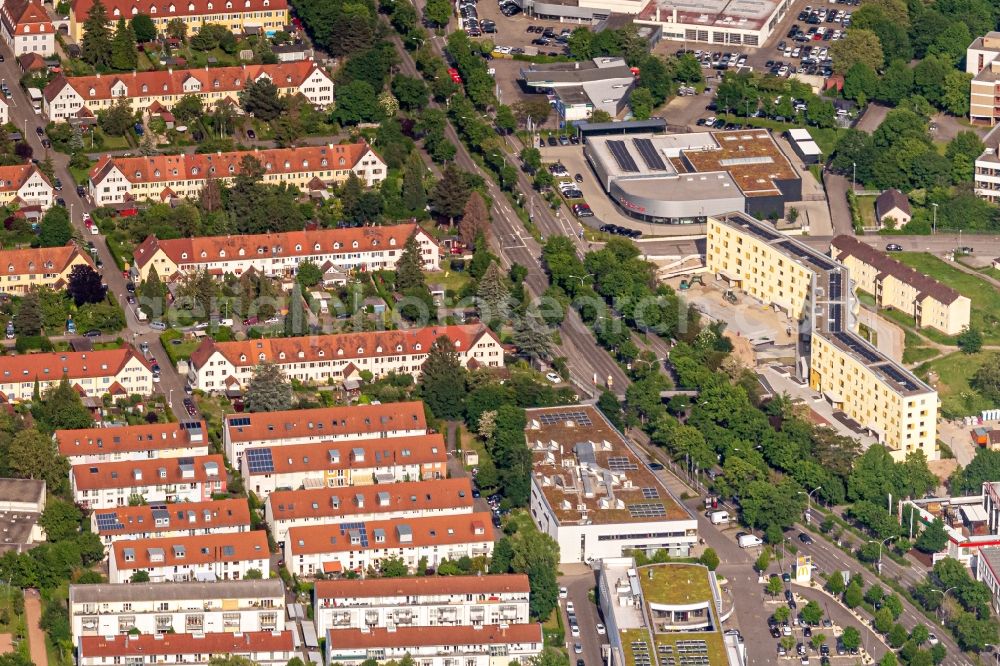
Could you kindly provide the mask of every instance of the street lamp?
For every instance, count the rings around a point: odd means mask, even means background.
[[[817,487],[807,493],[804,491],[798,491],[798,494],[807,494],[807,508],[805,516],[806,516],[806,523],[809,524],[811,523],[811,498],[813,494],[822,488],[821,486],[817,486]]]
[[[879,542],[879,553],[877,563],[877,568],[880,574],[881,572],[881,566],[882,548],[885,543],[889,541],[898,538],[895,536],[891,536]],[[876,542],[876,540],[870,540],[865,543],[872,543]]]
[[[942,614],[943,602],[949,592],[957,588],[959,586],[953,586],[948,588],[943,591],[937,588],[931,588],[931,591],[937,591],[942,593],[942,602],[939,604],[938,613],[939,620]]]
[[[856,194],[856,162],[852,162],[852,192]]]
[[[933,214],[932,233],[936,235],[936,228],[937,212],[939,204],[937,203],[931,203],[933,210]]]

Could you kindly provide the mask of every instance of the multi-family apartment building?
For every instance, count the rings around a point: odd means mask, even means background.
[[[58,352],[8,356],[0,356],[0,390],[10,402],[31,400],[36,384],[42,393],[56,385],[65,377],[74,388],[90,397],[101,397],[106,394],[128,394],[151,395],[154,385],[152,371],[140,353],[130,346],[117,349],[82,352]]]
[[[329,487],[274,491],[268,495],[264,508],[264,517],[274,539],[280,544],[284,542],[289,528],[314,525],[364,520],[384,520],[435,515],[452,515],[473,513],[472,484],[467,477],[453,478],[441,478],[430,481],[416,481],[351,487]]]
[[[54,437],[60,454],[68,460],[71,465],[200,456],[209,455],[209,444],[204,420],[175,423],[162,423],[118,426],[56,431]]]
[[[249,506],[246,499],[215,500],[166,504],[150,504],[135,506],[121,506],[93,511],[90,516],[91,532],[97,534],[106,548],[117,541],[204,535],[211,534],[250,532],[251,524]]]
[[[966,72],[973,76],[970,87],[970,120],[976,123],[995,125],[1000,114],[1000,63],[997,58],[1000,53],[1000,32],[990,31],[985,36],[976,38],[967,48],[966,63]]]
[[[414,401],[400,403],[341,406],[323,408],[235,414],[225,415],[223,425],[223,445],[226,456],[236,468],[241,465],[244,450],[250,447],[280,447],[299,444],[331,443],[360,440],[396,438],[427,434],[427,426],[423,403]]]
[[[0,553],[8,551],[23,552],[46,540],[45,529],[38,523],[46,506],[47,488],[45,480],[5,478],[0,478],[0,527],[2,531],[0,538]]]
[[[310,576],[320,573],[340,573],[350,571],[363,574],[371,567],[378,568],[383,559],[400,558],[411,571],[415,571],[422,558],[426,558],[426,566],[436,568],[444,560],[455,560],[466,556],[471,558],[491,555],[494,539],[494,532],[490,512],[479,512],[460,516],[438,516],[390,520],[364,521],[290,528],[283,547],[285,565],[292,574],[299,576]]]
[[[150,582],[209,581],[246,579],[248,571],[257,570],[265,580],[270,577],[270,555],[266,534],[259,530],[242,534],[237,539],[231,534],[214,534],[169,538],[157,538],[114,542],[109,553],[109,582],[113,584],[128,583],[135,572],[146,571]]]
[[[839,235],[831,242],[831,256],[847,268],[851,279],[856,288],[873,295],[878,307],[896,309],[912,317],[916,326],[934,328],[948,335],[957,335],[970,324],[971,300],[957,291],[910,267],[890,257],[877,249],[858,240],[854,236]]]
[[[187,383],[191,388],[212,393],[244,388],[252,378],[257,366],[264,362],[275,363],[288,378],[307,383],[341,383],[348,379],[360,379],[362,371],[368,371],[376,379],[391,373],[409,374],[415,378],[419,377],[422,364],[433,344],[440,337],[448,338],[463,367],[499,368],[504,366],[504,351],[499,339],[489,328],[481,324],[434,326],[412,329],[224,342],[207,339],[191,354]]]
[[[91,585],[71,585],[69,589],[68,608],[74,646],[84,637],[108,637],[128,634],[136,629],[139,635],[198,633],[236,633],[285,631],[285,608],[284,589],[280,579],[270,579],[203,582],[137,583],[126,585],[103,584]]]
[[[447,450],[442,436],[438,433],[394,439],[363,440],[355,442],[293,445],[278,447],[246,448],[240,468],[247,488],[263,499],[279,488],[291,489],[306,488],[343,488],[376,484],[390,484],[407,481],[444,479],[447,475]]]
[[[42,56],[52,56],[55,52],[55,27],[41,4],[35,0],[7,0],[0,9],[0,29],[4,40],[15,56],[31,53],[35,53]]]
[[[321,267],[328,265],[341,270],[394,270],[408,238],[416,233],[424,270],[440,269],[440,249],[432,237],[414,223],[402,225],[310,230],[269,234],[186,238],[163,240],[150,236],[134,250],[133,278],[145,281],[154,267],[160,280],[197,271],[207,271],[214,275],[230,274],[239,276],[250,270],[271,277],[293,276],[302,262],[310,262]]]
[[[355,666],[370,658],[381,661],[401,659],[408,654],[419,666],[497,666],[513,663],[529,664],[539,655],[544,646],[541,625],[537,624],[504,625],[378,628],[370,630],[362,629],[346,629],[328,630],[326,637],[326,662]]]
[[[317,108],[325,108],[333,104],[333,80],[314,61],[195,69],[173,69],[68,77],[62,74],[56,75],[43,91],[43,113],[52,123],[78,117],[83,108],[94,114],[124,100],[129,101],[135,114],[145,112],[151,108],[171,110],[184,96],[193,95],[201,100],[206,111],[211,111],[220,101],[239,105],[239,95],[249,83],[266,79],[274,84],[282,96],[301,95]]]
[[[197,198],[210,178],[218,179],[221,185],[230,185],[241,171],[244,158],[256,160],[264,171],[261,181],[266,184],[284,184],[306,190],[318,182],[325,186],[345,182],[352,173],[369,186],[382,182],[387,174],[386,163],[364,142],[352,144],[336,144],[202,154],[159,155],[144,157],[127,157],[104,154],[89,171],[89,191],[95,205],[100,206],[131,200],[165,201],[174,198]]]
[[[93,267],[93,262],[73,244],[59,247],[32,248],[0,250],[0,292],[16,295],[24,294],[33,287],[46,287],[56,290],[64,290],[68,284],[70,274],[75,266],[82,265]]]
[[[6,206],[15,203],[23,207],[37,207],[43,212],[53,205],[54,199],[54,187],[34,163],[13,165],[0,166],[0,205]]]
[[[673,557],[686,557],[698,541],[697,519],[670,492],[632,449],[625,437],[593,406],[527,409],[526,443],[533,457],[529,512],[538,528],[559,543],[560,562],[588,562],[608,557],[618,557],[627,551],[639,550],[652,555],[661,550]]]
[[[155,664],[163,666],[177,666],[209,663],[212,659],[234,656],[244,657],[257,666],[284,666],[297,654],[291,630],[281,632],[217,633],[195,633],[140,635],[121,635],[112,637],[90,636],[82,638],[77,649],[77,666],[106,666],[110,664]]]
[[[117,22],[121,17],[127,21],[137,14],[149,15],[161,36],[166,33],[167,26],[173,18],[182,20],[187,27],[189,36],[208,23],[221,25],[238,35],[251,29],[255,29],[269,36],[289,25],[288,0],[169,0],[166,4],[148,0],[105,0],[105,4],[109,22],[107,27],[113,31]],[[78,44],[86,31],[84,24],[95,0],[74,0],[71,4],[69,27],[69,36]]]
[[[331,629],[370,629],[396,627],[469,626],[529,623],[529,588],[527,576],[522,574],[433,577],[318,580],[315,585],[313,618],[319,636]]]
[[[1000,129],[994,127],[983,139],[984,151],[974,162],[974,191],[977,197],[995,204],[1000,203]]]
[[[842,264],[775,230],[773,226],[740,213],[708,218],[707,265],[709,270],[761,302],[778,308],[797,324],[799,337],[808,341],[799,346],[802,361],[795,371],[827,399],[835,410],[842,412],[866,429],[891,451],[894,458],[902,460],[909,453],[920,450],[932,461],[940,456],[936,444],[937,392],[914,376],[909,370],[894,362],[856,334],[858,305],[849,270]]]
[[[125,506],[138,499],[147,503],[200,502],[211,500],[213,493],[226,492],[226,472],[223,458],[220,454],[191,457],[84,464],[72,466],[70,474],[71,488],[74,501],[86,509],[96,510]]]

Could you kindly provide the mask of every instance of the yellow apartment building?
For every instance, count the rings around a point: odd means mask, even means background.
[[[15,295],[25,294],[33,286],[48,287],[58,290],[64,289],[68,284],[70,274],[76,264],[92,266],[90,258],[85,255],[73,244],[59,247],[0,250],[0,292]]]

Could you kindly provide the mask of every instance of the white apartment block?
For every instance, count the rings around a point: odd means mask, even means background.
[[[245,579],[249,570],[259,571],[264,579],[270,578],[270,554],[265,532],[252,531],[235,538],[230,534],[212,534],[192,537],[164,538],[115,542],[109,555],[109,582],[113,584],[128,583],[135,572],[146,571],[151,583],[195,581],[208,582]]]
[[[410,517],[467,514],[473,512],[472,481],[465,476],[432,480],[337,488],[307,488],[299,490],[273,491],[267,497],[264,508],[264,518],[275,541],[282,545],[290,528],[353,521],[402,519]]]
[[[248,501],[243,498],[167,504],[150,504],[135,506],[125,506],[93,511],[90,517],[91,531],[99,536],[107,549],[117,541],[156,538],[167,538],[215,534],[248,532],[252,528]]]
[[[54,188],[45,175],[40,171],[36,165],[30,163],[16,165],[0,166],[0,205],[8,205],[16,202],[21,206],[36,206],[45,211],[54,204]]]
[[[84,108],[96,115],[122,99],[127,100],[136,114],[153,108],[170,110],[185,96],[193,95],[201,99],[205,113],[211,113],[221,101],[239,106],[239,95],[248,83],[267,79],[276,85],[280,96],[301,95],[317,108],[324,109],[333,104],[333,80],[312,60],[287,63],[194,69],[174,69],[68,77],[58,74],[44,89],[43,113],[49,121],[58,122],[77,117]]]
[[[348,666],[357,666],[368,658],[380,661],[399,660],[408,654],[417,666],[507,666],[512,663],[531,664],[544,647],[541,625],[537,624],[418,627],[401,627],[393,629],[343,629],[327,631],[326,658],[328,664],[339,663]]]
[[[529,588],[527,576],[523,574],[504,574],[500,575],[433,576],[385,579],[376,578],[351,580],[345,579],[315,581],[313,617],[318,635],[325,635],[329,629],[383,629],[393,627],[468,626],[525,624],[529,622]]]
[[[851,272],[842,264],[775,230],[773,226],[740,213],[708,218],[706,261],[709,271],[768,306],[775,306],[795,322],[798,333],[809,338],[808,356],[801,359],[797,374],[808,381],[810,387],[824,396],[834,410],[842,412],[866,429],[890,450],[895,459],[902,460],[911,452],[921,450],[929,460],[939,459],[936,438],[938,393],[902,366],[894,362],[856,334],[858,304]]]
[[[207,455],[203,456],[169,459],[86,464],[76,465],[71,468],[70,479],[74,502],[86,509],[93,510],[127,506],[133,499],[140,499],[146,503],[199,502],[211,500],[213,493],[226,492],[226,471],[222,455]]]
[[[365,143],[318,146],[303,146],[292,149],[282,148],[203,154],[160,155],[152,157],[120,157],[104,153],[89,173],[89,190],[95,205],[101,206],[135,200],[165,201],[175,198],[198,198],[208,179],[215,178],[223,185],[230,185],[241,171],[244,157],[253,157],[265,171],[260,182],[276,185],[285,184],[307,192],[318,182],[322,188],[346,181],[352,173],[370,187],[386,179],[387,167],[380,157]]]
[[[190,388],[216,394],[246,387],[259,364],[266,361],[276,364],[288,378],[311,384],[341,383],[348,379],[360,379],[362,371],[368,371],[377,379],[391,373],[412,375],[415,379],[419,377],[422,364],[435,341],[442,336],[449,340],[462,365],[469,368],[499,368],[504,366],[504,351],[499,338],[482,323],[399,330],[224,342],[206,339],[191,356],[187,382]]]
[[[1000,131],[995,127],[982,139],[985,145],[984,152],[974,161],[974,192],[978,197],[995,204],[1000,203]]]
[[[66,458],[71,465],[200,456],[209,455],[208,441],[204,421],[186,421],[178,423],[162,423],[105,427],[71,430],[58,430],[54,435],[60,455]]]
[[[237,276],[251,270],[269,277],[281,278],[296,275],[300,263],[311,262],[320,267],[328,266],[343,270],[394,270],[408,239],[415,234],[425,270],[439,270],[440,248],[432,237],[414,223],[387,226],[323,229],[268,234],[186,238],[163,240],[150,236],[134,250],[133,277],[141,281],[146,280],[154,267],[161,281],[200,271],[208,271],[214,275],[231,274]]]
[[[42,4],[34,0],[7,0],[0,11],[0,27],[3,39],[16,57],[30,53],[35,53],[44,57],[52,56],[55,52],[55,28]]]
[[[204,634],[198,633],[139,635],[122,635],[111,637],[89,636],[82,639],[77,649],[77,666],[105,666],[113,664],[124,664],[134,666],[145,664],[156,664],[160,666],[187,666],[193,664],[208,664],[212,659],[233,656],[244,657],[257,666],[285,666],[296,653],[292,631],[281,632],[224,633]]]
[[[223,432],[224,451],[229,461],[237,468],[241,465],[244,449],[252,447],[278,447],[292,445],[406,437],[427,434],[427,428],[423,403],[416,401],[388,404],[375,404],[267,412],[224,415]]]
[[[435,568],[444,560],[455,560],[465,556],[472,558],[491,555],[494,542],[494,533],[490,512],[482,512],[459,516],[439,516],[396,520],[359,522],[292,528],[288,532],[284,546],[285,565],[292,574],[299,576],[310,576],[320,573],[338,573],[353,571],[363,575],[371,567],[377,568],[382,560],[388,558],[400,558],[414,572],[422,558],[427,558],[427,566]]]
[[[993,31],[974,40],[967,49],[966,60],[966,72],[973,76],[970,87],[970,120],[975,123],[995,125],[1000,115],[1000,104],[997,100],[1000,96],[1000,63],[996,60],[1000,52],[1000,32]]]
[[[264,500],[276,489],[321,488],[341,488],[413,481],[443,479],[447,477],[447,448],[440,433],[388,440],[364,440],[339,447],[328,444],[314,444],[294,445],[277,448],[267,447],[246,449],[240,468],[247,488]]]
[[[57,352],[7,356],[0,357],[0,390],[10,403],[31,400],[37,383],[42,393],[55,386],[65,377],[76,388],[83,391],[88,397],[99,398],[106,394],[127,394],[152,395],[154,386],[152,371],[140,354],[131,346],[119,349],[82,352]]]
[[[285,609],[284,586],[278,578],[270,579],[209,582],[134,583],[127,585],[100,584],[96,585],[71,585],[69,589],[69,614],[74,645],[78,645],[82,637],[95,636],[105,637],[127,634],[134,629],[142,635],[164,634],[281,631],[285,629]]]

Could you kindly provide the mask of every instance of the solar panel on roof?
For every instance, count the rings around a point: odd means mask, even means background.
[[[235,417],[237,418],[232,418],[229,422],[231,426],[246,426],[250,425],[250,417]]]
[[[574,421],[577,425],[586,427],[593,425],[588,415],[582,411],[561,411],[559,412],[549,412],[540,414],[538,418],[543,425],[550,425],[562,423],[569,421]]]
[[[105,513],[101,514],[96,514],[96,519],[98,531],[101,532],[112,531],[124,529],[124,526],[119,519],[116,513]]]
[[[919,387],[915,381],[891,365],[881,366],[881,370],[891,378],[903,386],[908,390],[917,390]]]
[[[659,494],[658,489],[650,487],[645,487],[641,489],[641,491],[644,499],[659,499]]]
[[[260,448],[258,449],[250,449],[246,451],[247,462],[248,468],[250,473],[264,473],[273,472],[275,471],[271,448]]]
[[[883,360],[881,356],[857,339],[845,332],[838,332],[834,335],[839,340],[853,352],[868,362],[873,363]]]
[[[655,518],[666,517],[666,509],[662,503],[651,503],[628,504],[626,507],[633,518]]]
[[[654,170],[666,170],[666,166],[660,156],[657,152],[651,140],[647,138],[640,138],[638,139],[633,139],[633,143],[649,169]]]
[[[607,144],[609,149],[622,171],[631,172],[638,172],[639,169],[631,155],[626,148],[624,141],[608,141]]]
[[[633,471],[638,469],[638,465],[626,456],[610,456],[607,461],[607,465],[610,470],[618,472]]]

